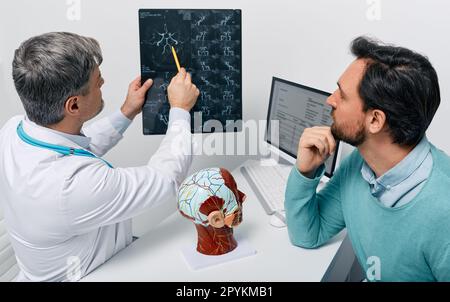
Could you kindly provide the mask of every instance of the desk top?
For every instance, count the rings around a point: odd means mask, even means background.
[[[343,231],[327,244],[317,249],[305,249],[293,246],[290,242],[288,237],[287,228],[275,228],[269,224],[270,218],[266,213],[238,168],[232,172],[236,180],[239,189],[247,195],[243,211],[243,223],[234,229],[236,239],[245,239],[258,251],[255,255],[195,271],[191,270],[181,254],[182,249],[195,243],[197,239],[197,234],[193,223],[175,212],[160,224],[134,242],[87,276],[81,280],[84,281],[222,281],[320,281],[338,249],[345,235]]]

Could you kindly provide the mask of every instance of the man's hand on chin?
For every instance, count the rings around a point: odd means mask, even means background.
[[[145,101],[145,97],[147,90],[151,87],[153,83],[153,79],[149,79],[141,86],[141,77],[139,76],[134,80],[130,83],[126,99],[124,103],[121,107],[121,111],[128,119],[133,120],[135,116],[141,112],[143,105]]]

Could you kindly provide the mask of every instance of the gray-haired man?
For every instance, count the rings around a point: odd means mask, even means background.
[[[87,274],[130,243],[132,239],[130,218],[159,203],[175,192],[178,185],[185,177],[191,161],[190,109],[194,106],[200,91],[192,84],[190,75],[183,69],[173,78],[168,88],[168,96],[171,108],[167,133],[158,150],[151,158],[147,166],[128,168],[115,168],[100,157],[118,143],[127,127],[142,108],[146,91],[153,85],[150,79],[141,86],[139,77],[130,83],[125,101],[118,111],[86,127],[82,125],[97,115],[103,108],[101,88],[104,82],[99,69],[102,59],[100,47],[94,39],[70,33],[59,32],[40,35],[23,42],[16,51],[13,62],[13,77],[15,86],[26,112],[26,116],[17,116],[10,119],[0,131],[0,202],[3,207],[7,227],[20,269],[17,280],[48,281],[77,280]]]

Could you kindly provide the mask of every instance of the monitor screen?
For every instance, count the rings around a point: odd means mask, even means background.
[[[265,135],[266,142],[294,158],[297,157],[298,146],[299,140],[305,128],[324,125],[331,126],[332,122],[331,113],[331,107],[325,103],[330,94],[326,92],[298,84],[274,77],[272,83],[269,105],[267,120],[266,137]],[[331,177],[334,171],[337,157],[338,141],[334,155],[329,157],[325,163],[325,175]],[[275,134],[271,130],[271,121],[278,121],[279,132]],[[271,137],[277,134],[277,137]]]

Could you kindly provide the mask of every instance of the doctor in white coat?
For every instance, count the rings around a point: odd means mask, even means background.
[[[20,270],[18,281],[72,281],[80,279],[132,242],[131,218],[176,194],[177,185],[185,178],[191,162],[192,152],[189,111],[195,103],[200,91],[192,84],[190,75],[183,69],[173,78],[168,88],[168,96],[170,104],[169,126],[165,137],[156,153],[151,157],[147,165],[130,168],[113,168],[111,164],[100,158],[120,141],[124,132],[135,116],[141,112],[146,92],[153,83],[150,79],[141,86],[139,77],[129,85],[127,97],[120,110],[86,127],[82,125],[98,114],[103,107],[101,88],[104,82],[99,69],[102,59],[100,47],[94,39],[63,32],[36,36],[22,43],[15,53],[13,63],[13,77],[15,86],[27,115],[10,118],[0,131],[0,203],[4,210],[5,220]]]

